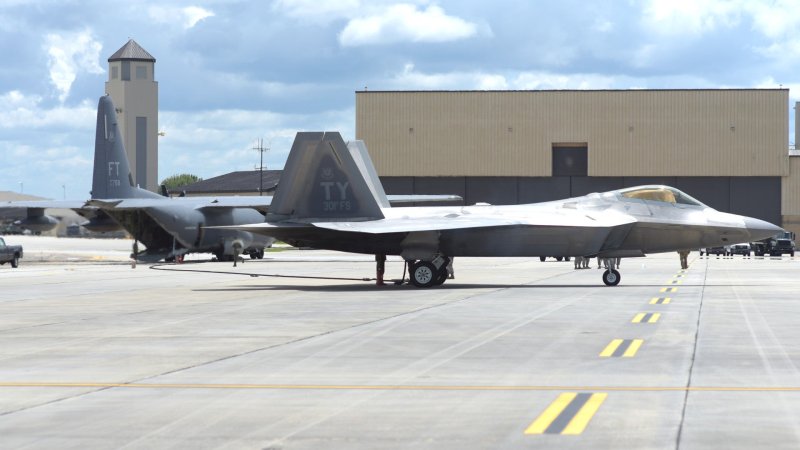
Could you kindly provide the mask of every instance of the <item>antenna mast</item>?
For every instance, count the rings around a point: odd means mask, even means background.
[[[263,143],[263,139],[259,138],[257,146],[252,149],[260,152],[260,163],[259,167],[260,173],[260,177],[259,196],[263,196],[263,169],[264,171],[263,157],[264,153],[269,150],[269,147],[264,148]]]

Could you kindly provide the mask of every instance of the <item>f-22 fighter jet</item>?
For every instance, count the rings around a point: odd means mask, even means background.
[[[381,274],[381,261],[388,255],[400,255],[408,264],[411,283],[419,287],[435,286],[446,282],[449,259],[458,256],[557,256],[640,257],[646,254],[717,246],[765,239],[783,229],[759,219],[716,211],[676,188],[660,185],[634,187],[544,203],[503,206],[482,205],[449,207],[389,207],[382,194],[367,182],[339,134],[335,132],[302,132],[297,135],[265,222],[226,228],[273,236],[294,246],[374,254]],[[622,277],[617,270],[609,269],[602,274],[605,285],[617,285]]]

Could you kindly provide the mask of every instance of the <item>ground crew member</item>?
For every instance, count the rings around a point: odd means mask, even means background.
[[[385,270],[386,255],[380,254],[375,254],[376,264],[376,285],[380,286],[384,284],[383,278]]]
[[[688,258],[689,250],[681,250],[679,251],[678,252],[680,257],[681,267],[683,269],[687,269],[688,267]]]

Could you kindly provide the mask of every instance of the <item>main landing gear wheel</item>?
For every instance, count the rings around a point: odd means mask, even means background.
[[[439,274],[433,263],[426,261],[420,261],[413,264],[410,269],[410,279],[412,284],[417,287],[430,287],[434,285],[438,279]]]
[[[604,272],[602,278],[603,276],[603,282],[608,286],[614,286],[618,285],[621,279],[621,276],[619,272],[613,269],[609,269]]]

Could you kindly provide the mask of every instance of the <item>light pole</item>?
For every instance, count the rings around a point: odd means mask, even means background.
[[[66,193],[65,184],[62,184],[63,200],[66,200]]]
[[[23,188],[24,186],[22,181],[19,182],[20,187],[20,191],[19,191],[21,195],[24,191]]]

